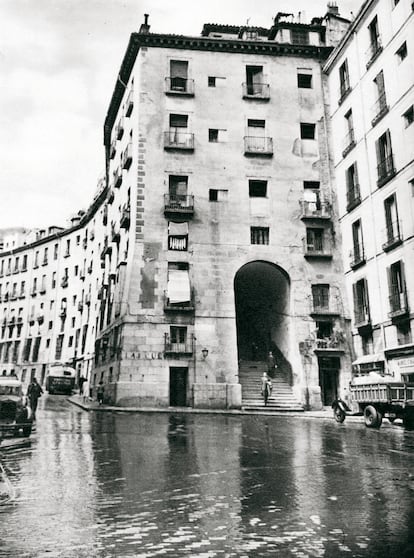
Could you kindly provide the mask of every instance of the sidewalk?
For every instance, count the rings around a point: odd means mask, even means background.
[[[177,413],[200,414],[233,415],[240,416],[244,415],[275,416],[293,416],[297,417],[325,419],[333,421],[333,413],[331,409],[325,409],[318,411],[306,411],[302,412],[292,411],[253,411],[241,409],[197,409],[190,407],[158,407],[154,408],[148,407],[143,408],[133,407],[122,407],[110,405],[99,405],[95,400],[86,400],[83,396],[77,395],[73,395],[68,398],[69,402],[87,411],[108,412],[141,413]],[[363,423],[363,417],[359,416],[348,416],[345,421],[359,422]]]

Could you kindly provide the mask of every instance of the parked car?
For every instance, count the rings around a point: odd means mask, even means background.
[[[29,437],[32,431],[32,422],[30,410],[27,404],[27,398],[23,395],[22,384],[15,376],[0,376],[0,438],[9,436],[13,437],[21,435]]]

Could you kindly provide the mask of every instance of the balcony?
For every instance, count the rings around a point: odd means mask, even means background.
[[[123,136],[124,132],[124,119],[122,118],[121,117],[118,123],[115,127],[115,135],[117,140],[121,140]]]
[[[373,127],[388,113],[389,107],[387,103],[386,96],[385,92],[380,95],[378,99],[371,109],[372,115],[372,119],[371,123]]]
[[[388,314],[389,317],[394,320],[400,319],[406,317],[409,313],[408,300],[407,293],[405,289],[401,292],[399,287],[392,285],[390,291],[389,299],[390,307],[390,311]]]
[[[385,238],[385,242],[381,245],[384,252],[387,252],[393,249],[402,243],[403,240],[400,231],[400,225],[399,220],[395,220],[387,225],[383,232],[383,238]]]
[[[355,327],[359,329],[370,328],[371,326],[371,320],[368,308],[364,307],[356,307],[354,310],[354,323]]]
[[[24,291],[21,291],[19,294],[19,299],[24,299],[25,297],[26,296]]]
[[[71,257],[70,256],[70,252],[68,249],[63,256],[65,258]]]
[[[85,250],[87,247],[88,240],[87,242],[87,237],[84,237],[82,241],[82,245]]]
[[[127,229],[129,228],[130,224],[130,206],[127,204],[125,204],[122,209],[120,220],[120,228]]]
[[[242,93],[243,99],[248,99],[264,101],[269,101],[270,97],[270,88],[269,84],[261,83],[242,83]]]
[[[42,262],[42,266],[44,266],[48,265],[48,258],[44,258]]]
[[[116,139],[114,139],[111,143],[109,151],[109,155],[110,159],[114,159],[114,158],[116,154]]]
[[[366,60],[366,68],[368,69],[373,63],[382,51],[383,50],[382,46],[382,42],[379,34],[371,43],[365,54]]]
[[[68,276],[64,276],[61,281],[61,286],[62,288],[66,288],[68,285]]]
[[[111,241],[116,243],[117,245],[120,241],[120,233],[115,227],[115,223],[111,223]]]
[[[112,204],[112,203],[114,200],[114,192],[112,189],[110,190],[109,191],[107,200],[108,204]],[[91,240],[93,240],[92,237]]]
[[[132,161],[132,144],[130,141],[122,154],[122,163],[121,161],[122,169],[128,170],[131,165]]]
[[[113,184],[115,188],[119,188],[121,186],[122,182],[122,171],[121,169],[117,169],[113,174]]]
[[[67,313],[66,308],[61,308],[60,312],[59,314],[60,318],[65,319],[67,315]]]
[[[29,315],[28,320],[30,326],[33,326],[35,323],[35,316],[33,315]],[[27,359],[29,358],[25,359],[25,360],[29,360]]]
[[[101,259],[104,259],[107,254],[110,255],[112,252],[112,248],[108,240],[108,239],[107,235],[104,240],[104,242],[101,253]]]
[[[307,240],[305,236],[303,239],[304,251],[304,257],[306,258],[331,259],[333,255],[332,250],[331,240],[325,237],[321,239],[316,239],[312,242]]]
[[[8,321],[8,325],[10,326],[14,326],[16,322],[16,320],[15,316],[12,316]]]
[[[125,112],[126,117],[129,117],[131,114],[133,110],[134,102],[134,91],[132,88],[129,92],[126,103],[126,107]]]
[[[342,335],[336,335],[334,332],[331,336],[319,339],[318,337],[315,341],[315,351],[320,351],[327,354],[331,351],[336,351],[345,352],[345,341]]]
[[[39,325],[43,324],[44,320],[44,315],[42,314],[38,314],[36,319],[39,324]]]
[[[32,288],[32,290],[30,292],[30,296],[35,297],[37,294],[37,290],[36,288]]]
[[[184,218],[191,218],[194,213],[194,196],[192,195],[168,194],[164,194],[164,215],[167,217],[172,217],[172,216]]]
[[[362,243],[357,246],[354,247],[354,249],[350,251],[350,267],[354,270],[361,266],[365,264],[366,262],[365,254],[363,244],[362,246]]]
[[[195,88],[194,85],[194,80],[181,77],[165,77],[165,93],[168,95],[175,95],[182,96],[193,97]]]
[[[83,311],[83,307],[84,305],[82,301],[79,301],[78,304],[78,311],[82,312]]]
[[[91,296],[89,293],[85,295],[85,305],[90,306],[91,302]]]
[[[347,206],[346,208],[348,212],[349,212],[359,205],[361,202],[360,185],[357,183],[354,184],[349,186],[347,190]]]
[[[388,156],[383,158],[377,166],[378,177],[377,182],[377,186],[380,187],[387,183],[395,174],[395,170],[393,158],[392,153]]]
[[[43,285],[42,285],[39,290],[39,294],[43,295],[44,294],[46,293],[46,287]]]
[[[13,274],[18,274],[20,270],[19,269],[18,267],[15,267],[13,271]]]
[[[88,267],[87,269],[87,273],[90,274],[92,274],[93,270],[93,263],[91,262]]]
[[[300,204],[301,206],[301,220],[312,219],[322,219],[327,220],[331,219],[332,215],[332,206],[330,202],[326,201],[322,201],[318,200],[314,201],[301,200]]]
[[[244,136],[244,156],[256,156],[273,157],[273,137],[253,136]]]
[[[85,271],[82,269],[80,272],[79,276],[80,280],[84,281],[86,277]]]
[[[164,352],[166,356],[177,357],[182,356],[187,357],[193,355],[193,340],[181,342],[171,342],[170,336],[166,333],[164,344]]]
[[[10,296],[10,300],[12,301],[17,300],[18,297],[17,292],[13,291]]]
[[[331,292],[327,293],[320,293],[316,296],[311,297],[311,308],[310,313],[312,317],[329,316],[339,316],[342,312],[341,301],[339,297]]]
[[[194,151],[194,134],[188,132],[173,130],[164,132],[164,149],[167,150]]]
[[[348,131],[343,140],[343,144],[342,157],[345,158],[350,151],[356,146],[354,130],[352,129]]]
[[[195,308],[194,299],[194,293],[192,289],[189,301],[180,302],[176,303],[171,303],[166,291],[164,293],[164,311],[169,312],[194,312]]]

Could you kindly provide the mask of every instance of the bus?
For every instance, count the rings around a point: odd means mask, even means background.
[[[75,387],[76,374],[76,370],[69,366],[59,363],[49,365],[49,368],[46,380],[45,388],[49,394],[71,394]]]

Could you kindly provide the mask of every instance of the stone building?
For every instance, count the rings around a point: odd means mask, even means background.
[[[103,379],[110,400],[120,405],[156,406],[241,407],[260,397],[259,379],[271,350],[279,366],[274,395],[279,406],[297,404],[316,408],[329,403],[350,381],[350,353],[347,342],[347,304],[344,297],[340,231],[330,163],[328,137],[329,121],[326,77],[322,71],[323,64],[349,26],[332,5],[324,18],[315,18],[307,25],[288,14],[278,14],[269,29],[205,24],[200,38],[150,33],[147,17],[139,33],[132,33],[117,79],[104,126],[108,191],[107,210],[108,228],[101,252],[104,271],[98,332],[95,349],[95,379]]]
[[[329,56],[324,68],[328,78],[331,111],[332,147],[337,188],[339,216],[343,241],[344,269],[348,295],[352,308],[352,335],[355,351],[354,372],[359,374],[374,371],[389,374],[397,379],[414,379],[413,309],[414,305],[414,80],[414,18],[413,5],[410,0],[372,0],[365,2],[338,48]]]

